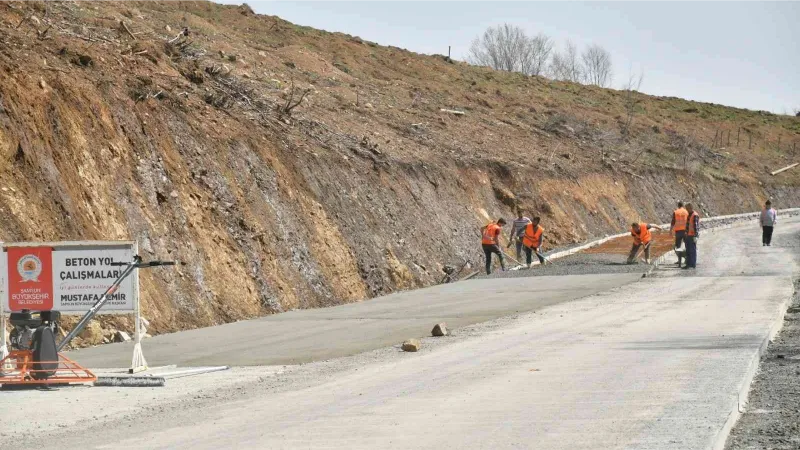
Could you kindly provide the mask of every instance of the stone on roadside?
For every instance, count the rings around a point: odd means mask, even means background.
[[[127,342],[131,340],[131,338],[129,334],[123,331],[117,331],[116,336],[116,341],[119,342]]]
[[[449,333],[445,323],[443,322],[444,323],[439,323],[434,326],[431,332],[433,336],[439,337],[448,335]]]
[[[88,345],[97,345],[102,343],[104,337],[102,328],[98,322],[92,320],[81,332],[78,336],[83,339],[84,343]]]
[[[421,343],[416,339],[409,339],[402,343],[402,350],[408,352],[417,352],[421,347]]]

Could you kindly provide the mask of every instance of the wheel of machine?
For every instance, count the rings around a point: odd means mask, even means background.
[[[52,330],[49,326],[41,326],[34,332],[33,345],[33,369],[31,373],[32,378],[39,380],[46,379],[55,374],[59,364],[59,358],[56,349],[55,337]]]

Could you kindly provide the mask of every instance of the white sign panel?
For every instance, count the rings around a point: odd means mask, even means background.
[[[20,261],[14,264],[8,263],[9,249],[35,249],[45,247],[52,247],[50,267],[46,267],[45,259],[35,259],[42,264],[41,270],[52,270],[52,309],[67,314],[80,314],[88,311],[124,270],[125,266],[112,266],[111,262],[131,262],[135,254],[135,242],[98,242],[88,241],[83,242],[31,243],[4,243],[2,259],[6,261],[3,267],[3,308],[7,311],[20,308],[17,291],[12,285],[10,290],[8,279],[23,276],[19,269]],[[138,277],[136,271],[123,281],[118,290],[111,295],[101,311],[105,313],[114,312],[135,312],[137,307]],[[17,251],[18,255],[27,253]],[[9,302],[11,295],[15,297]]]

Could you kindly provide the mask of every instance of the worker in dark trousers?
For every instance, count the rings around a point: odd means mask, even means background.
[[[647,264],[651,264],[650,253],[650,247],[652,239],[652,235],[649,230],[654,229],[663,230],[658,225],[645,223],[639,223],[634,221],[631,225],[631,235],[633,238],[633,243],[627,262],[629,264],[633,264],[640,249],[644,246],[645,260]]]
[[[521,209],[518,209],[518,217],[512,223],[512,227],[507,246],[509,249],[513,242],[516,247],[516,258],[521,260],[521,254],[523,246],[523,235],[527,226],[531,221],[529,217],[525,217]]]
[[[527,225],[524,232],[522,241],[525,249],[527,267],[530,268],[532,261],[532,254],[535,253],[541,265],[545,263],[545,259],[541,253],[541,248],[543,240],[543,233],[544,229],[540,226],[540,217],[534,217],[532,222]]]
[[[684,242],[685,242],[686,252],[686,264],[682,269],[696,268],[697,256],[697,243],[699,236],[699,214],[693,210],[693,206],[690,202],[686,204],[686,209],[688,213],[687,225],[687,229]]]
[[[775,224],[777,223],[777,212],[771,205],[771,201],[767,200],[764,208],[761,213],[760,222],[762,229],[762,246],[770,246]]]
[[[507,223],[503,218],[499,218],[496,222],[492,222],[482,228],[482,247],[485,255],[486,263],[486,273],[491,275],[491,258],[493,253],[498,256],[502,270],[505,271],[504,261],[502,251],[499,245],[499,239],[502,227]]]
[[[678,250],[682,245],[684,241],[688,217],[688,213],[684,206],[683,202],[678,201],[678,208],[673,212],[671,222],[670,230],[674,237],[674,248],[678,257],[677,266],[680,267],[682,263],[682,258],[683,252],[678,252]]]

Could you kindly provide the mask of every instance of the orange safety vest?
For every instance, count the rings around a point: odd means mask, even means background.
[[[529,248],[537,248],[540,244],[542,235],[544,230],[539,224],[534,231],[534,225],[531,223],[526,226],[525,230],[525,234],[523,236],[523,245]]]
[[[695,211],[693,211],[691,215],[688,217],[687,234],[689,236],[696,236],[697,234],[697,230],[696,230],[694,218],[698,216],[698,226],[699,224],[699,214]]]
[[[673,231],[685,231],[687,223],[688,217],[688,213],[685,208],[681,207],[674,211],[674,218],[675,222],[673,227]]]
[[[647,223],[642,223],[638,224],[639,230],[638,234],[635,227],[632,227],[631,234],[634,239],[634,244],[637,245],[646,244],[650,242],[652,237],[650,232],[647,228]]]
[[[500,233],[500,226],[494,222],[492,222],[485,227],[483,232],[482,239],[482,244],[491,245],[498,244],[497,239]]]

